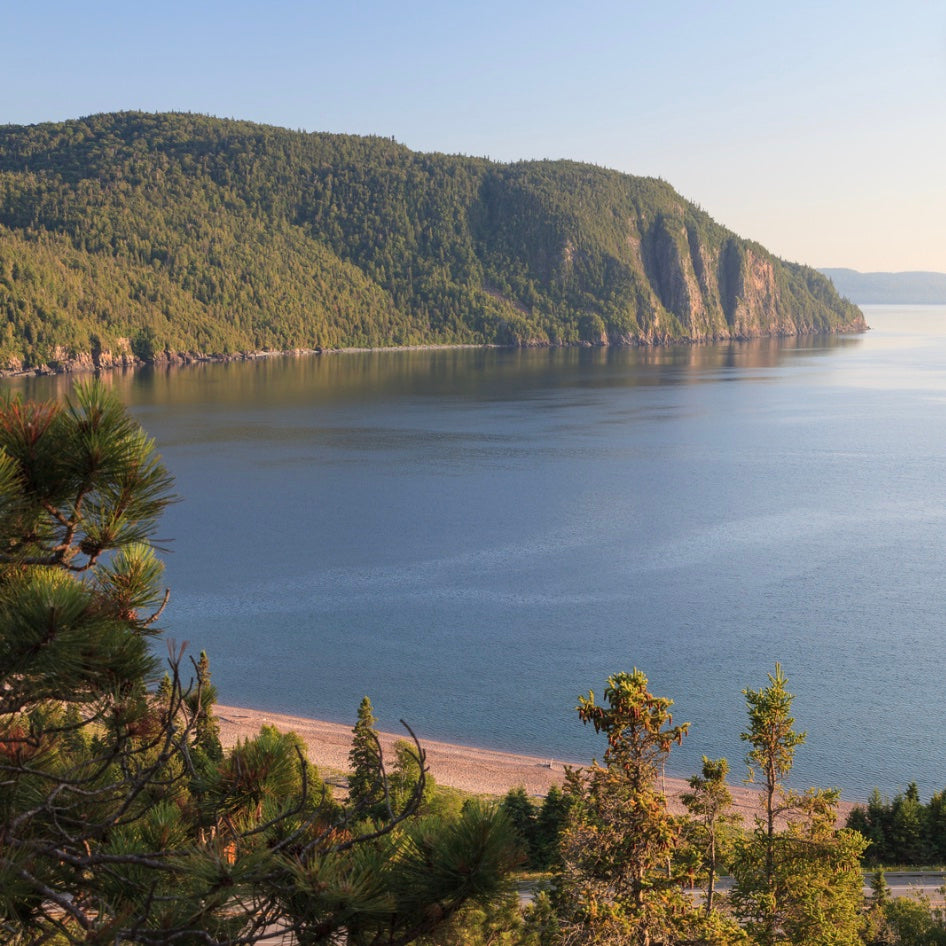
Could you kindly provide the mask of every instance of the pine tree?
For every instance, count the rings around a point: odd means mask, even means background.
[[[891,889],[886,879],[885,871],[881,868],[877,868],[872,873],[870,878],[871,896],[872,904],[882,906],[889,902],[891,898]]]
[[[778,663],[767,687],[757,690],[745,689],[749,726],[741,738],[751,746],[746,758],[752,774],[757,768],[764,776],[761,809],[755,828],[736,843],[732,865],[734,885],[730,898],[735,912],[751,936],[762,946],[783,942],[799,946],[854,946],[860,942],[859,934],[862,879],[859,859],[867,843],[855,830],[836,830],[838,791],[812,789],[802,795],[785,789],[784,781],[793,764],[795,749],[804,742],[805,734],[796,732],[790,710],[794,698]]]
[[[426,769],[423,754],[419,753],[416,745],[404,739],[398,739],[394,745],[394,763],[386,780],[391,810],[396,814],[415,805],[419,814],[426,814],[430,812],[437,790],[436,781]]]
[[[560,858],[559,850],[562,832],[566,823],[571,800],[556,786],[551,786],[539,810],[536,827],[536,854],[539,867],[545,869],[558,865]]]
[[[182,651],[172,653],[164,681],[152,645],[167,597],[152,540],[159,514],[171,498],[171,479],[146,435],[101,383],[78,385],[64,405],[9,399],[0,405],[0,941],[23,946],[45,944],[253,944],[281,928],[307,944],[331,943],[358,930],[369,942],[406,943],[437,928],[473,899],[485,900],[501,889],[516,856],[512,831],[496,810],[474,806],[452,821],[416,818],[427,780],[422,749],[412,744],[414,788],[397,812],[363,830],[362,814],[339,807],[322,787],[299,739],[267,729],[218,758],[209,663],[202,654],[193,688],[181,683]]]
[[[214,715],[213,708],[217,700],[217,689],[211,682],[210,664],[206,651],[201,651],[198,661],[194,665],[196,679],[187,696],[186,703],[194,721],[194,744],[210,761],[219,762],[224,757],[219,735],[220,731],[219,724]]]
[[[376,731],[372,705],[369,696],[364,696],[359,706],[349,756],[349,770],[348,783],[349,801],[355,810],[367,818],[383,817],[386,809],[386,788],[380,742]]]
[[[176,911],[167,898],[177,872],[169,863],[156,870],[154,843],[172,844],[186,835],[177,801],[186,795],[187,748],[194,726],[176,724],[184,703],[174,656],[165,704],[159,706],[148,690],[156,681],[158,664],[149,644],[168,595],[158,585],[162,569],[150,542],[160,513],[171,498],[171,480],[148,439],[113,396],[96,382],[80,385],[65,405],[8,400],[0,406],[0,734],[0,836],[0,918],[7,937],[39,942],[54,929],[67,938],[89,939],[122,917],[144,937]],[[230,923],[212,904],[191,914],[203,927],[219,931]],[[189,903],[187,885],[180,885],[180,903]]]
[[[869,843],[865,855],[865,863],[870,864],[894,863],[897,859],[887,838],[890,834],[893,808],[888,799],[881,795],[879,789],[873,788],[866,806],[858,805],[853,808],[847,819],[846,826],[861,833]]]
[[[806,733],[798,733],[793,730],[794,720],[790,713],[794,696],[786,690],[787,681],[782,672],[780,664],[776,663],[774,675],[769,674],[769,686],[756,691],[751,689],[744,690],[749,718],[749,729],[739,737],[751,745],[746,759],[752,781],[757,769],[763,778],[765,830],[765,874],[767,886],[772,887],[774,874],[776,819],[791,806],[779,804],[784,778],[792,768],[795,749],[805,741]]]
[[[610,676],[604,693],[605,703],[597,704],[593,693],[579,699],[578,716],[608,738],[603,765],[593,764],[588,770],[568,772],[566,793],[571,796],[572,806],[562,838],[562,866],[556,876],[557,904],[561,926],[568,943],[631,944],[638,946],[676,942],[693,912],[672,870],[673,856],[680,840],[679,825],[669,811],[658,781],[672,746],[683,739],[689,724],[674,725],[669,710],[673,701],[651,694],[644,673],[637,671]]]
[[[898,794],[894,799],[887,839],[889,845],[895,853],[896,863],[917,864],[929,863],[930,851],[928,821],[928,812],[921,802],[917,785],[911,782],[904,794]]]
[[[504,812],[517,831],[524,857],[530,867],[534,868],[538,866],[537,837],[537,817],[535,807],[528,797],[523,787],[519,786],[508,791],[501,803],[501,807]]]
[[[703,755],[701,774],[687,780],[691,790],[680,797],[693,819],[690,828],[706,872],[706,913],[710,914],[713,909],[716,878],[725,855],[732,842],[732,832],[738,817],[732,814],[733,797],[726,783],[729,767],[726,759],[712,760]]]
[[[928,840],[932,858],[938,863],[946,862],[946,792],[941,791],[933,794],[926,808],[927,812],[927,822]]]

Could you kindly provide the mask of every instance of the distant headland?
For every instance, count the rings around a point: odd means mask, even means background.
[[[852,269],[840,268],[826,268],[819,271],[830,278],[839,293],[857,304],[946,304],[946,273],[922,271],[894,272],[871,272],[863,273]]]
[[[198,115],[120,112],[60,123],[0,127],[0,311],[5,316],[0,343],[0,369],[53,370],[235,357],[251,352],[455,344],[519,346],[641,345],[858,331],[866,329],[863,314],[814,269],[778,259],[763,247],[729,232],[659,179],[636,177],[573,161],[532,161],[501,165],[483,158],[414,152],[388,138],[300,132]]]

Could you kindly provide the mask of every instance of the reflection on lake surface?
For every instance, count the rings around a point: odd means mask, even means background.
[[[875,784],[890,792],[913,778],[925,793],[946,786],[946,745],[937,714],[943,691],[942,574],[946,544],[946,308],[870,307],[868,335],[647,349],[453,350],[347,354],[113,374],[108,378],[160,445],[182,498],[163,521],[172,601],[164,620],[168,635],[209,651],[221,700],[353,722],[359,699],[368,692],[385,728],[404,716],[424,736],[583,760],[604,749],[573,712],[578,693],[602,688],[608,674],[638,666],[694,727],[671,768],[683,774],[697,769],[700,755],[727,755],[739,773],[744,686],[759,687],[779,659],[796,694],[796,719],[810,737],[796,757],[797,783],[837,784],[863,796]],[[63,391],[68,378],[8,382],[38,397]]]
[[[409,395],[486,399],[525,397],[551,389],[568,388],[578,383],[584,388],[638,387],[671,384],[697,384],[744,377],[747,371],[775,369],[801,353],[814,357],[861,344],[861,336],[821,336],[646,348],[489,349],[471,348],[437,349],[278,356],[251,361],[113,372],[106,377],[129,404],[202,405],[231,405],[244,408],[248,403],[279,407],[355,399],[361,401],[388,396],[402,398]],[[73,379],[67,375],[13,381],[35,394],[62,394],[70,388]]]

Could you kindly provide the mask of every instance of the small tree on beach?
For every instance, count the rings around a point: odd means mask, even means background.
[[[187,696],[188,709],[194,721],[194,733],[195,743],[210,761],[218,762],[223,758],[223,752],[220,740],[220,726],[214,714],[214,707],[217,701],[217,691],[211,680],[210,663],[206,651],[201,651],[199,658],[195,665],[196,685]]]
[[[792,797],[784,791],[784,779],[792,768],[795,749],[805,741],[806,733],[793,730],[794,719],[790,714],[794,696],[787,691],[787,680],[777,662],[774,675],[769,674],[769,686],[758,690],[747,689],[743,691],[749,715],[749,729],[739,737],[751,745],[746,758],[750,780],[754,782],[756,771],[760,772],[762,777],[765,842],[765,866],[766,882],[770,884],[774,873],[776,824],[778,817],[790,811],[794,803]]]

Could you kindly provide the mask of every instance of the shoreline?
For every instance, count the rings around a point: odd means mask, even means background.
[[[562,786],[566,767],[580,767],[590,763],[539,757],[460,745],[419,738],[430,773],[439,785],[478,795],[500,796],[521,785],[532,798],[543,797],[553,785]],[[217,704],[215,710],[220,726],[220,739],[225,748],[232,747],[238,740],[254,737],[262,725],[271,725],[282,731],[294,731],[306,744],[311,762],[322,771],[347,772],[352,726],[299,716]],[[729,787],[734,799],[734,811],[750,825],[754,816],[760,812],[760,789],[739,783],[730,783]],[[660,780],[673,812],[680,813],[684,810],[678,796],[689,788],[685,778],[666,776]],[[384,758],[389,761],[393,756],[393,746],[396,741],[410,738],[406,731],[400,734],[379,732]],[[839,826],[843,824],[855,803],[842,800],[839,806]]]
[[[863,334],[871,330],[865,319],[863,327],[843,326],[826,331],[798,332],[776,331],[755,335],[655,337],[649,338],[642,336],[619,341],[597,342],[581,341],[565,343],[541,340],[528,341],[517,344],[501,344],[493,342],[423,343],[406,345],[313,347],[248,350],[225,354],[184,351],[171,353],[165,357],[144,360],[127,351],[98,360],[91,352],[81,352],[52,362],[30,367],[0,367],[0,378],[26,378],[140,370],[144,368],[163,369],[189,367],[197,365],[235,363],[269,359],[331,355],[476,349],[480,350],[595,349],[621,348],[648,349],[756,342],[777,339],[804,338]]]

